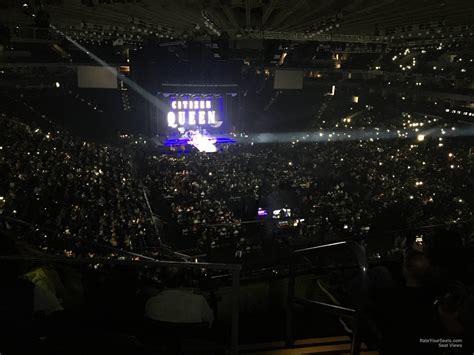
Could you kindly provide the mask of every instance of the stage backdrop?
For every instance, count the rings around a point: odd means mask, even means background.
[[[214,136],[231,133],[234,114],[238,106],[238,97],[237,93],[219,93],[217,89],[214,93],[204,90],[203,91],[190,93],[176,92],[162,92],[157,95],[158,99],[165,103],[168,107],[167,111],[163,112],[156,110],[156,126],[157,134],[172,137],[178,136],[187,131],[203,131]]]
[[[181,131],[198,130],[204,130],[211,134],[222,133],[225,129],[225,121],[224,98],[220,95],[169,95],[168,102],[170,106],[169,110],[166,114],[166,124],[169,134],[177,134]]]

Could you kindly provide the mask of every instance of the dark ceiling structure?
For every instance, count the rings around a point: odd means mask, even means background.
[[[435,1],[427,0],[245,0],[44,0],[11,0],[2,2],[4,7],[0,13],[0,21],[4,23],[28,25],[32,20],[25,12],[25,7],[36,8],[41,5],[50,15],[51,24],[65,28],[86,23],[96,25],[125,28],[134,26],[143,27],[146,31],[156,29],[166,29],[177,37],[199,30],[218,36],[225,34],[231,37],[245,37],[247,33],[254,31],[299,33],[369,35],[389,35],[398,29],[413,26],[431,26],[438,23],[444,26],[472,26],[474,15],[474,0],[464,0]]]

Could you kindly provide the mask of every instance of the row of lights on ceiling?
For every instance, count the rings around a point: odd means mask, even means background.
[[[470,112],[466,111],[463,112],[459,110],[455,110],[447,109],[445,111],[446,113],[450,113],[454,114],[467,116],[474,117],[474,112]]]
[[[221,32],[219,31],[218,27],[210,18],[205,10],[202,10],[201,15],[204,20],[204,23],[205,27],[219,37],[221,36]]]

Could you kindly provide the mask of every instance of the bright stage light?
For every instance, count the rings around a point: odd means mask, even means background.
[[[425,137],[423,134],[419,134],[417,137],[417,140],[420,142],[424,141]]]
[[[198,132],[194,132],[196,133],[192,133],[191,139],[189,140],[189,144],[193,146],[201,152],[213,153],[218,151],[217,150],[216,143],[216,139],[212,137],[208,136],[206,136]]]

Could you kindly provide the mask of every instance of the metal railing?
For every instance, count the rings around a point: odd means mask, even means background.
[[[231,330],[231,339],[230,350],[232,355],[237,355],[239,351],[239,302],[241,265],[233,264],[205,263],[178,262],[176,261],[154,261],[148,260],[134,261],[113,259],[101,258],[79,258],[57,257],[48,257],[21,255],[0,255],[0,261],[9,262],[16,262],[21,261],[47,263],[72,264],[79,265],[101,264],[118,265],[132,267],[170,267],[214,270],[229,271],[232,276],[232,307]]]
[[[180,268],[205,269],[213,270],[228,271],[232,278],[232,292],[231,335],[231,354],[238,354],[239,340],[239,301],[241,264],[208,263],[179,261],[163,261],[155,259],[145,255],[94,242],[88,242],[95,247],[103,248],[119,255],[125,255],[131,258],[140,260],[123,260],[115,258],[108,258],[104,257],[98,258],[93,258],[50,256],[43,252],[39,252],[34,255],[0,255],[0,261],[11,261],[9,262],[23,261],[47,263],[55,263],[83,265],[102,264],[116,265],[136,267],[168,267],[172,266]],[[30,228],[32,231],[41,230],[56,234],[57,232],[49,229],[35,226],[30,223],[15,218],[0,216],[0,220]]]
[[[294,311],[296,305],[301,305],[339,316],[349,317],[354,320],[354,326],[351,345],[351,355],[359,355],[361,345],[360,334],[360,325],[362,314],[367,298],[367,277],[368,263],[365,250],[362,246],[353,241],[343,241],[293,251],[290,257],[287,306],[286,315],[286,344],[290,347],[294,345]],[[295,286],[296,270],[295,259],[300,256],[304,256],[327,252],[338,248],[349,249],[356,258],[360,276],[360,286],[354,308],[348,308],[337,305],[320,302],[303,298],[299,298],[295,297]]]

